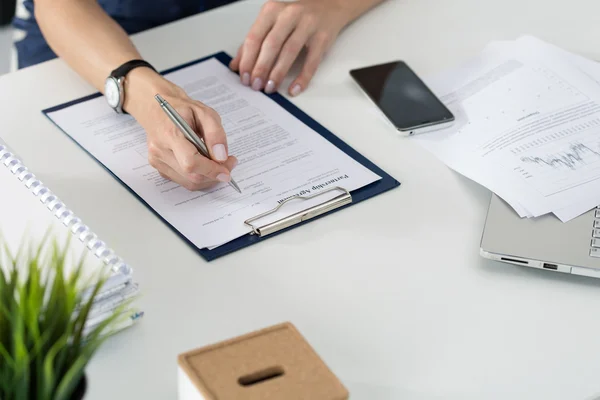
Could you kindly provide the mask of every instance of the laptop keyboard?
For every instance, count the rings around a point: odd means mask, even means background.
[[[593,225],[592,237],[591,241],[590,256],[593,257],[600,258],[600,206],[598,206],[595,211],[595,219]]]

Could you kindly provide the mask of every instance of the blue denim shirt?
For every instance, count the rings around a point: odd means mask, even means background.
[[[102,7],[129,35],[167,23],[207,10],[236,1],[237,0],[97,0]],[[24,6],[30,16],[24,17],[19,15],[14,18],[13,25],[16,29],[24,32],[24,38],[15,42],[18,58],[18,67],[22,68],[55,58],[56,56],[46,42],[34,17],[34,7],[33,0],[24,0]]]

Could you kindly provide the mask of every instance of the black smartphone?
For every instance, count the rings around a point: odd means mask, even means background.
[[[350,75],[390,122],[395,126],[398,131],[406,135],[411,135],[444,128],[452,124],[456,118],[451,112],[436,96],[404,61],[395,61],[387,63],[351,70]]]

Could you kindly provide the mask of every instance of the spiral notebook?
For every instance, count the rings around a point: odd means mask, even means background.
[[[67,274],[83,259],[83,282],[88,283],[88,287],[82,287],[82,294],[85,298],[96,279],[101,276],[107,281],[94,302],[99,308],[92,313],[95,315],[110,312],[126,299],[132,297],[138,290],[138,285],[133,280],[133,269],[111,249],[46,186],[42,183],[8,147],[0,139],[0,234],[2,245],[7,247],[13,257],[22,250],[35,250],[45,239],[50,238],[67,251],[65,270]],[[143,314],[136,312],[130,320],[136,319]]]

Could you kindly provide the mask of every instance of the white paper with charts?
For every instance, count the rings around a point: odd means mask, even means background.
[[[347,155],[265,95],[242,85],[236,75],[215,58],[170,73],[165,76],[184,89],[189,96],[210,106],[220,114],[227,135],[230,154],[236,156],[240,162],[231,174],[243,191],[239,194],[227,184],[220,184],[206,191],[193,192],[161,177],[147,161],[146,132],[131,116],[115,114],[102,96],[47,114],[52,120],[136,193],[151,207],[198,248],[214,248],[252,231],[243,221],[274,208],[286,198],[297,195],[311,195],[339,186],[351,191],[375,182],[379,177]],[[306,202],[289,202],[275,217],[290,215],[340,194],[333,192]]]
[[[538,53],[545,53],[552,57],[558,57],[571,63],[598,83],[600,89],[600,64],[584,57],[567,51],[558,47],[542,41],[532,36],[523,36],[516,41],[518,45],[527,47],[530,51]],[[576,217],[600,204],[600,199],[592,195],[578,200],[571,205],[562,209],[553,211],[556,216],[563,221],[567,221]],[[511,40],[504,42],[494,42],[489,46],[500,47],[510,47],[515,45]]]
[[[600,86],[591,74],[590,65],[571,58],[533,38],[523,38],[516,41],[491,44],[475,59],[430,81],[431,87],[456,115],[457,121],[453,127],[430,134],[417,136],[413,139],[436,155],[454,170],[485,186],[509,203],[523,217],[534,217],[553,212],[565,222],[600,204]]]

